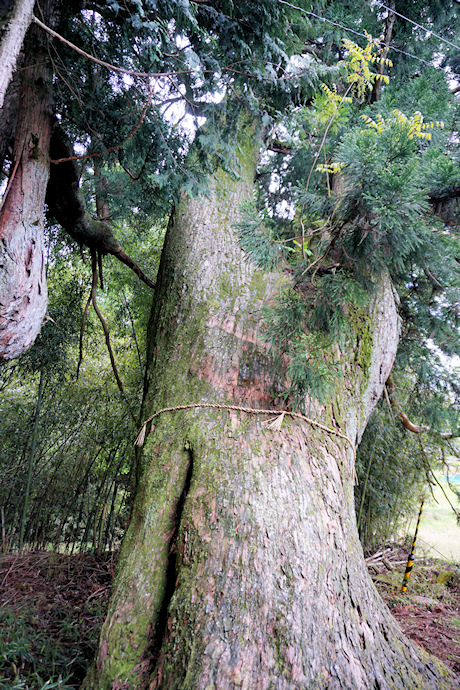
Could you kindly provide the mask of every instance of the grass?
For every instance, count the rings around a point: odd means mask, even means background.
[[[460,562],[460,527],[450,505],[441,488],[436,485],[433,489],[433,496],[430,495],[425,503],[418,534],[415,557],[420,554],[436,558],[442,557],[449,561]],[[439,481],[454,507],[459,510],[460,506],[456,495],[440,476]],[[412,539],[415,528],[419,506],[414,506],[414,516],[406,530],[407,538]]]
[[[18,690],[24,688],[36,688],[42,690],[55,687],[63,690],[72,686],[67,685],[67,680],[72,676],[68,672],[68,665],[71,660],[67,649],[48,637],[45,631],[40,629],[35,618],[34,612],[30,610],[25,615],[19,608],[15,610],[3,609],[0,614],[0,689]],[[47,680],[42,679],[38,673],[45,674]]]
[[[76,613],[70,609],[55,610],[51,614],[60,618],[60,623],[52,636],[44,625],[40,615],[32,607],[29,602],[27,608],[19,607],[15,610],[3,609],[0,613],[0,690],[26,688],[41,690],[52,688],[66,689],[75,687],[75,683],[79,685],[85,674],[90,660],[82,654],[82,639],[86,635],[85,644],[93,653],[97,640],[97,631],[95,636],[89,636],[79,620],[75,620]],[[100,620],[105,612],[101,611]],[[92,615],[99,615],[93,610]]]

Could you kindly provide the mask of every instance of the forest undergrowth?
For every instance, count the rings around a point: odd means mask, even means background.
[[[52,552],[35,551],[19,554],[4,554],[0,556],[0,689],[23,690],[79,689],[95,651],[100,628],[104,619],[117,556],[115,552],[98,555],[86,554],[69,555]],[[445,662],[460,677],[460,565],[426,558],[419,561],[413,571],[407,595],[399,593],[408,550],[401,546],[390,546],[367,558],[367,565],[377,588],[407,636]]]
[[[96,649],[100,629],[105,615],[117,554],[107,552],[100,555],[78,554],[71,556],[54,552],[34,551],[21,554],[3,554],[0,558],[0,689],[48,690],[52,688],[79,688]]]

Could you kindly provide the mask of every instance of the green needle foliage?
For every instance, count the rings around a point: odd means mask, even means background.
[[[329,343],[352,337],[357,310],[364,306],[380,274],[389,273],[401,297],[400,312],[404,320],[400,363],[410,357],[421,365],[420,346],[434,367],[436,348],[448,355],[460,353],[458,333],[459,247],[453,208],[446,209],[445,200],[456,191],[456,147],[444,133],[440,114],[450,119],[455,108],[446,91],[443,114],[438,104],[435,121],[425,121],[419,109],[409,116],[394,107],[385,113],[385,96],[382,100],[384,114],[374,113],[379,104],[367,107],[363,98],[376,80],[370,66],[377,62],[370,42],[363,49],[347,41],[344,81],[323,89],[310,105],[298,110],[290,122],[285,119],[282,126],[290,133],[284,159],[270,176],[271,155],[263,161],[259,175],[262,182],[258,213],[245,214],[239,229],[241,245],[261,267],[283,266],[291,277],[291,288],[266,315],[267,337],[277,363],[288,353],[292,363],[286,372],[285,395],[298,405],[310,385],[310,394],[324,401],[332,384],[332,375],[320,375],[329,368],[323,350]],[[432,69],[422,83],[401,98],[414,104],[414,94],[427,88],[433,78]],[[409,355],[409,341],[419,343],[413,355]],[[354,94],[352,104],[346,93]],[[392,93],[387,98],[394,105]]]

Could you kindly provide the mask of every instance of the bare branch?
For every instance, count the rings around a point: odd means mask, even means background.
[[[387,380],[389,399],[393,408],[398,412],[400,420],[405,428],[413,433],[419,434],[424,433],[430,433],[442,439],[447,439],[456,438],[456,435],[452,432],[440,432],[430,427],[423,425],[418,425],[411,422],[405,413],[401,409],[396,397],[396,387],[391,373]]]
[[[98,306],[96,292],[98,280],[98,270],[96,252],[92,250],[92,269],[93,275],[92,279],[91,298],[93,306],[102,326],[104,332],[106,344],[110,359],[113,372],[120,392],[127,405],[131,417],[136,425],[137,421],[132,411],[128,401],[119,375],[111,345],[109,332],[104,318]]]
[[[85,58],[101,66],[113,71],[135,77],[146,78],[172,76],[178,74],[189,74],[194,71],[189,69],[188,70],[168,72],[143,72],[120,67],[99,59],[83,50],[63,37],[34,16],[32,21],[38,26],[46,32]]]

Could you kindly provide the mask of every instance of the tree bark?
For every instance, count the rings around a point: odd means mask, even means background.
[[[0,109],[2,108],[6,92],[17,64],[18,58],[21,51],[26,33],[32,20],[33,10],[35,4],[35,0],[16,0],[12,13],[11,18],[6,28],[2,33],[0,47]]]
[[[2,108],[0,110],[0,174],[2,177],[6,176],[5,160],[11,153],[13,149],[15,129],[16,131],[18,108],[20,87],[21,83],[20,72],[15,72],[8,88]]]
[[[19,103],[18,117],[10,178],[0,211],[0,362],[19,356],[33,343],[40,330],[47,304],[47,290],[45,277],[43,212],[45,196],[49,175],[49,147],[51,128],[51,74],[46,47],[47,38],[38,28],[32,27],[25,42],[25,61]],[[52,17],[51,2],[44,2],[41,7],[50,22]]]
[[[124,540],[111,599],[96,661],[86,680],[84,688],[148,688],[207,689],[368,688],[441,689],[455,686],[444,666],[407,640],[379,597],[367,573],[357,533],[353,505],[353,453],[345,439],[298,420],[286,418],[280,431],[270,429],[259,415],[198,408],[194,411],[164,413],[155,420],[155,427],[147,437],[139,463],[138,484],[131,522]],[[252,198],[256,145],[250,132],[241,149],[242,171],[238,181],[221,172],[216,176],[209,199],[182,199],[167,233],[151,320],[144,417],[166,406],[195,402],[270,407],[273,372],[261,335],[261,306],[271,300],[284,280],[282,275],[261,273],[244,257],[232,229],[242,200]],[[311,400],[309,416],[358,442],[391,368],[397,344],[399,324],[392,287],[385,277],[376,296],[356,320],[356,332],[345,350],[333,352],[334,360],[341,359],[343,374],[332,401],[323,407]]]

